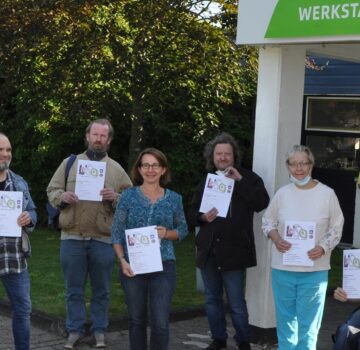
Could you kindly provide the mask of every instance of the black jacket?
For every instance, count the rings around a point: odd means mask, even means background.
[[[228,213],[226,218],[218,217],[211,223],[204,222],[200,220],[201,213],[199,211],[205,184],[205,178],[195,190],[189,215],[189,222],[191,226],[199,226],[200,229],[196,237],[196,244],[197,248],[196,259],[196,265],[200,268],[204,267],[211,249],[213,251],[218,269],[224,271],[228,271],[241,269],[249,267],[256,266],[256,255],[253,228],[253,214],[266,208],[269,202],[269,197],[262,180],[258,175],[251,171],[244,168],[237,169],[242,176],[241,181],[236,181],[234,188]]]

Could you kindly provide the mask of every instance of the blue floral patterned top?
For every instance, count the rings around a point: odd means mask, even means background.
[[[184,213],[182,202],[182,197],[176,192],[166,189],[164,196],[158,199],[156,203],[151,203],[150,199],[144,195],[139,187],[132,187],[123,192],[117,206],[112,225],[112,243],[116,243],[121,244],[127,257],[127,248],[125,238],[125,229],[129,229],[156,225],[165,227],[169,230],[175,230],[178,234],[179,241],[185,238],[188,233],[188,229]],[[164,239],[161,242],[161,256],[163,261],[170,260],[175,260],[173,241]]]

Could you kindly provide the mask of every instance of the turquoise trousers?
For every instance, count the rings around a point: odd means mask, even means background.
[[[316,345],[318,333],[321,325],[325,301],[328,279],[328,271],[304,272],[296,272],[272,269],[272,285],[275,304],[278,345],[278,350],[316,350]]]

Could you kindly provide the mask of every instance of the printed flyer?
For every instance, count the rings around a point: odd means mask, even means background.
[[[75,192],[80,200],[97,201],[101,201],[103,197],[99,194],[104,187],[106,167],[106,163],[104,162],[97,161],[79,160],[77,166],[76,182],[75,187]]]
[[[15,237],[21,237],[21,227],[17,224],[17,220],[22,211],[23,192],[17,191],[0,191],[0,236]]]
[[[218,217],[226,217],[229,207],[234,186],[234,180],[226,177],[222,175],[208,174],[199,211],[202,213],[205,213],[215,207],[218,211]]]
[[[353,249],[349,250],[343,250],[343,288],[347,294],[348,299],[360,299],[360,249]]]
[[[142,274],[160,271],[164,270],[163,268],[160,250],[160,243],[157,232],[156,226],[149,226],[138,228],[125,230],[127,249],[128,247],[129,262],[134,274]]]
[[[315,245],[315,240],[316,226],[315,222],[293,221],[286,221],[285,226],[284,239],[292,245],[289,251],[283,254],[283,263],[286,265],[309,266],[313,266],[314,262],[308,257],[307,252],[312,249]]]

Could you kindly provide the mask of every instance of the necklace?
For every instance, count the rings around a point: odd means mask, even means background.
[[[142,185],[141,184],[140,188],[143,194],[150,199],[151,202],[154,203],[160,198],[163,197],[164,193],[164,188],[160,187],[157,187],[153,189],[147,188],[146,188]]]

